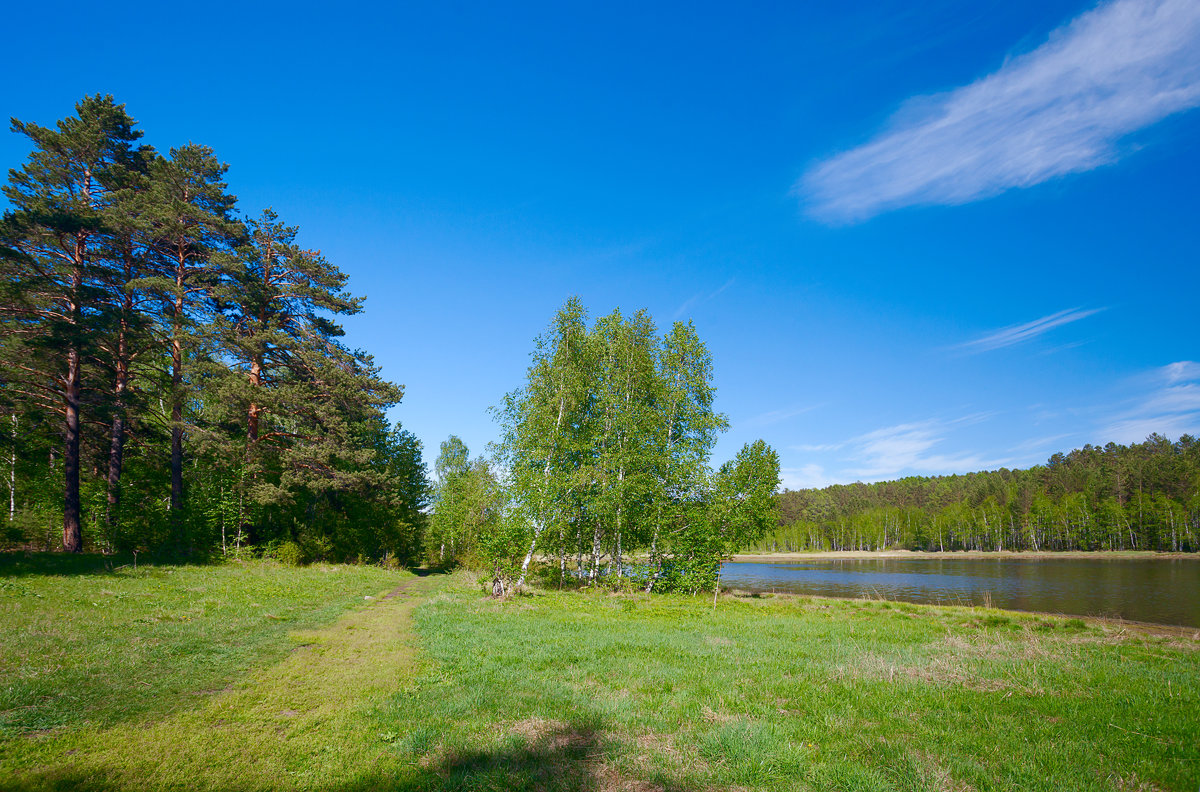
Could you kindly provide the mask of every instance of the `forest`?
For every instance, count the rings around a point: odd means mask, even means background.
[[[962,550],[1141,550],[1179,552],[1200,552],[1200,441],[1187,434],[1174,441],[1154,433],[1145,442],[1128,445],[1085,446],[1066,454],[1056,453],[1043,465],[1030,468],[933,477],[913,477],[872,484],[859,483],[784,492],[779,496],[781,515],[779,527],[747,548],[758,551],[911,549],[933,551]]]
[[[9,205],[0,223],[0,406],[9,430],[0,434],[8,495],[5,543],[43,549],[152,552],[192,557],[262,548],[293,560],[414,559],[418,552],[428,488],[419,440],[387,420],[386,409],[400,401],[403,388],[384,380],[369,354],[344,346],[338,318],[361,311],[362,300],[346,291],[347,276],[318,251],[298,244],[298,232],[269,209],[243,216],[224,179],[227,169],[210,148],[192,143],[162,153],[143,143],[135,122],[111,96],[87,96],[53,129],[13,119],[13,131],[27,138],[33,149],[23,166],[11,170],[3,189]]]
[[[526,383],[494,410],[504,436],[487,457],[473,460],[458,437],[442,444],[435,488],[429,483],[419,440],[386,418],[404,389],[384,380],[369,354],[346,347],[338,318],[361,311],[362,300],[347,292],[347,276],[269,209],[247,218],[224,180],[227,168],[208,147],[190,144],[161,153],[147,145],[122,104],[100,95],[85,98],[53,129],[13,120],[34,150],[3,187],[10,206],[0,225],[0,407],[11,423],[3,438],[9,500],[4,540],[10,546],[45,549],[151,552],[174,557],[260,553],[293,563],[328,560],[474,566],[494,570],[500,590],[524,583],[534,558],[556,557],[560,585],[572,556],[572,580],[622,580],[635,554],[644,561],[645,587],[712,587],[722,558],[777,523],[778,455],[760,440],[714,471],[707,466],[712,445],[729,422],[713,409],[712,362],[693,326],[678,323],[660,338],[648,313],[601,316],[591,328],[579,299],[569,301],[536,344]]]

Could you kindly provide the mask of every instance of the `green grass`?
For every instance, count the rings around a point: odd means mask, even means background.
[[[9,558],[0,565],[0,789],[62,789],[593,790],[1195,790],[1200,779],[1200,641],[1193,635],[1145,634],[1110,625],[989,610],[794,598],[700,598],[543,592],[505,602],[486,600],[470,575],[416,577],[367,567],[292,569],[263,564],[125,569],[54,568],[38,558],[18,569]],[[387,600],[379,596],[403,583],[407,593]]]
[[[139,566],[109,571],[98,558],[0,556],[0,616],[5,632],[0,648],[0,735],[29,734],[84,723],[102,726],[170,709],[180,703],[179,695],[219,690],[246,669],[278,657],[290,649],[289,632],[330,622],[346,609],[398,580],[398,574],[368,567],[311,568],[299,571],[262,563],[209,566]]]
[[[357,566],[290,568],[262,562],[204,566],[145,566],[108,570],[102,559],[4,556],[0,568],[0,789],[272,788],[292,774],[301,779],[317,761],[302,751],[312,740],[295,740],[294,750],[280,751],[280,736],[304,729],[323,742],[338,734],[340,720],[328,708],[346,709],[339,694],[361,695],[360,707],[395,691],[393,674],[380,683],[361,674],[362,668],[385,673],[409,666],[410,649],[402,642],[404,625],[377,624],[376,612],[400,607],[400,600],[381,601],[381,595],[415,578],[409,573]],[[343,740],[349,755],[356,763],[355,742]]]
[[[507,755],[514,747],[587,735],[592,778],[638,780],[667,788],[700,789],[932,790],[1195,789],[1200,778],[1200,644],[1191,636],[1153,636],[1083,622],[988,610],[826,600],[722,598],[715,611],[706,599],[544,593],[506,603],[487,602],[466,586],[445,591],[416,614],[428,668],[414,691],[399,695],[379,719],[408,751],[446,778],[441,787],[457,789],[464,755]],[[467,766],[475,782],[462,788],[540,788],[478,761]],[[421,731],[420,750],[404,742],[411,729]]]

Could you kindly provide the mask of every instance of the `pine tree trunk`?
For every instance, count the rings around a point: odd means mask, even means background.
[[[111,431],[107,483],[107,501],[106,524],[112,526],[117,517],[120,494],[120,480],[123,464],[123,449],[125,442],[125,433],[124,397],[128,380],[128,364],[125,358],[126,350],[126,339],[123,330],[118,343],[117,373],[115,387],[116,407]]]
[[[68,368],[65,386],[65,420],[63,549],[67,552],[82,552],[81,510],[79,484],[80,460],[80,418],[79,414],[81,387],[81,363],[79,350],[73,346],[68,351]]]
[[[175,294],[174,330],[170,344],[170,519],[175,541],[176,550],[184,551],[184,344],[181,339],[184,322],[184,299],[182,273],[182,261],[175,277],[175,287],[181,290]]]
[[[171,486],[170,509],[176,516],[172,519],[179,520],[178,512],[182,509],[183,495],[182,471],[183,467],[182,386],[182,366],[181,343],[177,337],[172,344],[172,394],[171,417],[171,457],[170,462]]]
[[[107,479],[107,499],[106,524],[111,527],[116,520],[119,507],[120,489],[120,479],[123,463],[123,448],[125,440],[125,428],[123,415],[119,412],[114,416],[111,435],[109,455],[109,463]]]
[[[247,434],[248,442],[252,445],[258,441],[261,407],[254,401],[256,397],[252,397],[247,414]],[[256,389],[261,386],[262,366],[257,358],[251,361],[249,376],[249,382],[252,388]]]
[[[82,367],[81,356],[77,340],[71,339],[67,351],[67,370],[64,385],[64,407],[65,415],[63,548],[67,552],[82,552],[81,510],[79,484],[80,460],[80,408]],[[69,307],[70,323],[78,328],[80,310],[79,297],[83,282],[83,267],[86,250],[86,241],[82,234],[77,237],[75,248],[75,265],[72,273],[71,300]]]
[[[11,415],[12,427],[11,438],[12,436],[12,447],[10,461],[9,490],[10,499],[9,508],[9,521],[12,522],[15,517],[16,462],[17,458],[16,445],[17,447],[17,434],[18,420],[15,413]]]
[[[123,463],[123,450],[125,442],[125,405],[124,400],[129,378],[128,321],[133,312],[133,295],[127,291],[123,299],[116,353],[116,375],[114,388],[115,406],[110,442],[107,490],[106,524],[111,527],[117,518],[120,494],[119,486]],[[127,283],[133,278],[133,264],[131,251],[127,248],[125,254],[125,279]]]

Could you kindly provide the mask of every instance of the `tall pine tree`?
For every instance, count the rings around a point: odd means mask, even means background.
[[[106,213],[126,180],[123,173],[137,165],[138,153],[133,144],[142,135],[124,109],[109,96],[96,95],[79,101],[75,115],[60,121],[54,129],[12,119],[13,130],[26,136],[35,146],[23,168],[11,171],[4,192],[13,207],[5,215],[0,233],[0,255],[4,262],[3,308],[6,334],[18,341],[7,348],[8,377],[31,401],[61,410],[63,427],[63,548],[71,553],[83,550],[80,492],[80,446],[84,392],[92,385],[84,381],[85,360],[97,352],[103,315],[111,260],[105,255]]]

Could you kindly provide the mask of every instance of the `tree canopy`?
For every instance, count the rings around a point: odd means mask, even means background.
[[[600,581],[695,590],[714,586],[720,559],[742,544],[758,537],[777,521],[773,495],[779,481],[779,458],[762,440],[744,447],[735,460],[714,471],[707,465],[717,434],[727,428],[727,418],[715,411],[711,356],[691,324],[677,323],[662,336],[645,310],[626,316],[618,310],[590,322],[581,301],[573,297],[557,312],[546,331],[536,339],[524,385],[509,393],[495,411],[503,432],[494,460],[502,497],[477,545],[499,575],[522,584],[535,558],[556,559],[559,583],[568,576],[590,582]],[[448,494],[456,481],[449,459],[462,459],[451,438],[439,459],[440,488]],[[439,498],[434,514],[435,524],[458,502]]]
[[[111,96],[87,96],[53,129],[15,120],[12,127],[34,146],[24,166],[11,170],[4,191],[10,205],[0,222],[0,406],[9,420],[3,436],[10,504],[5,541],[70,551],[140,549],[189,554],[291,543],[307,558],[414,558],[420,549],[429,493],[419,440],[387,420],[386,411],[401,400],[403,389],[383,379],[369,354],[345,347],[336,317],[361,311],[362,300],[346,292],[347,276],[317,251],[298,245],[299,232],[268,209],[253,220],[242,217],[224,179],[227,168],[208,147],[190,143],[163,154],[143,144],[135,122]]]

